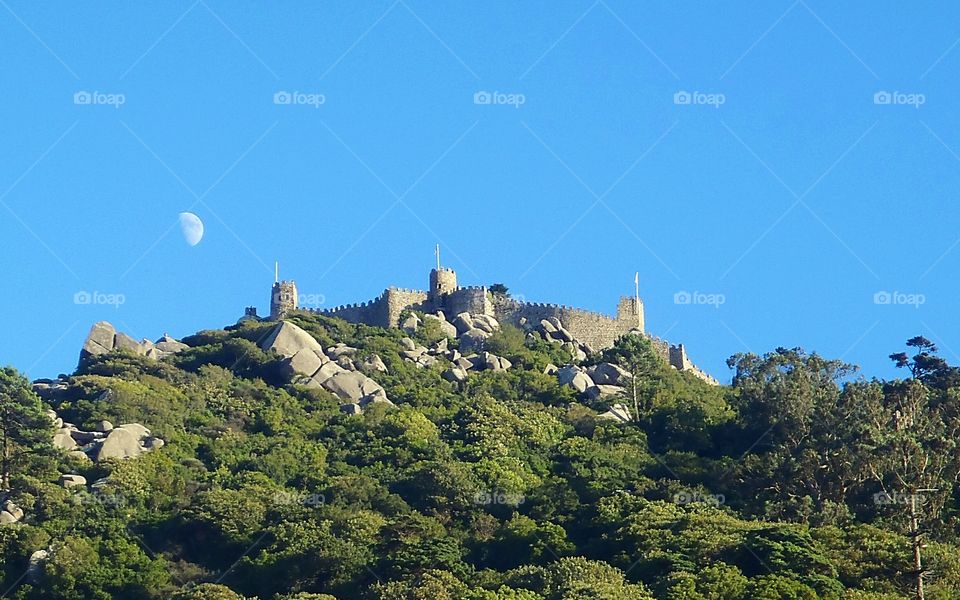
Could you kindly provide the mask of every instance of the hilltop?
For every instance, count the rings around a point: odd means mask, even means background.
[[[916,339],[897,360],[910,370],[909,379],[887,382],[851,379],[851,366],[794,348],[732,357],[733,385],[723,386],[673,365],[641,327],[630,327],[604,348],[582,341],[559,317],[514,324],[482,311],[451,314],[423,305],[400,310],[395,325],[377,326],[286,306],[270,319],[248,314],[234,325],[184,337],[135,342],[105,322],[93,326],[74,374],[30,384],[9,368],[0,381],[0,400],[20,418],[1,504],[12,518],[0,526],[1,586],[10,598],[347,599],[451,599],[822,598],[886,599],[911,597],[915,580],[909,508],[923,524],[922,568],[929,598],[947,598],[960,589],[960,549],[954,544],[957,417],[960,412],[957,371]]]

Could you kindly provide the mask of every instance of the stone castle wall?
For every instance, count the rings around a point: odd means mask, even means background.
[[[379,326],[388,327],[398,327],[400,322],[400,315],[405,310],[422,310],[425,312],[432,312],[428,310],[428,294],[422,291],[391,288],[384,293],[387,299],[387,306],[384,322]]]
[[[381,327],[399,327],[402,312],[409,310],[431,313],[443,311],[448,320],[453,320],[457,314],[464,312],[494,316],[498,321],[524,329],[538,326],[542,320],[556,318],[574,338],[595,350],[611,347],[618,338],[632,331],[645,334],[644,304],[636,297],[621,297],[614,316],[563,305],[520,302],[512,298],[490,294],[486,287],[456,287],[456,273],[448,269],[434,270],[430,273],[430,292],[409,289],[389,288],[374,300],[327,309],[311,309],[311,312],[352,322]],[[674,346],[656,337],[647,336],[658,356],[676,369],[688,372],[705,381],[716,384],[716,380],[695,366],[689,359],[683,345]],[[294,282],[280,282],[274,286],[271,317],[277,319],[277,314],[296,307],[296,288]]]
[[[635,318],[628,319],[614,318],[602,313],[594,312],[562,305],[519,302],[509,298],[498,298],[494,304],[494,316],[501,322],[523,328],[524,324],[535,326],[545,319],[556,318],[578,340],[596,350],[612,346],[615,340],[637,326]]]
[[[493,306],[490,300],[486,287],[466,287],[457,289],[455,292],[448,294],[437,301],[435,310],[443,310],[446,316],[451,320],[458,314],[464,312],[475,314],[481,314],[494,315]]]

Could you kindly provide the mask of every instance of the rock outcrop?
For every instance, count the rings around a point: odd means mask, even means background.
[[[146,452],[160,448],[164,445],[164,441],[152,435],[151,430],[139,423],[128,423],[114,426],[108,421],[102,420],[96,423],[93,431],[82,430],[73,424],[65,422],[51,409],[47,414],[57,427],[52,439],[53,446],[67,452],[71,455],[86,460],[100,461],[108,459],[118,459],[135,458]],[[34,388],[48,389],[50,384],[34,382]],[[99,396],[98,400],[109,400],[109,389]]]
[[[341,343],[324,350],[320,343],[307,332],[291,322],[283,321],[275,326],[259,346],[264,350],[271,351],[284,357],[289,376],[292,382],[310,386],[318,386],[334,394],[345,403],[340,407],[346,412],[354,414],[372,402],[386,403],[392,406],[383,387],[363,372],[355,369],[355,362],[350,358],[360,350]],[[368,371],[386,371],[386,365],[376,356],[376,360],[370,361]]]
[[[91,328],[80,352],[80,363],[90,358],[116,350],[126,350],[153,359],[160,359],[171,354],[178,353],[190,347],[166,334],[155,343],[145,339],[137,343],[133,338],[123,333],[117,332],[113,325],[105,321],[96,322]]]

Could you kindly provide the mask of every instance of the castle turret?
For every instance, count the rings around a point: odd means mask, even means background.
[[[294,281],[278,281],[273,284],[272,291],[270,309],[270,320],[276,320],[282,318],[287,312],[298,308],[298,294],[296,285]]]
[[[457,290],[457,277],[455,271],[451,269],[441,267],[441,268],[431,270],[430,275],[430,279],[429,296],[431,300],[435,300],[441,296]]]
[[[641,332],[645,332],[645,322],[643,301],[638,298],[625,296],[620,299],[617,309],[617,321],[625,324],[629,323],[632,328],[636,328]]]

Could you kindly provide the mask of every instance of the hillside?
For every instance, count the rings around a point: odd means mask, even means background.
[[[846,598],[860,600],[916,597],[917,572],[911,531],[918,527],[925,598],[953,598],[960,594],[960,551],[956,539],[960,378],[921,337],[910,340],[908,352],[893,354],[907,379],[887,382],[857,378],[853,367],[793,348],[731,357],[733,385],[721,386],[670,366],[645,335],[629,333],[603,351],[567,338],[560,322],[526,330],[477,318],[465,324],[407,311],[401,328],[380,328],[293,310],[282,323],[248,318],[231,327],[145,345],[100,326],[72,376],[29,383],[10,367],[0,377],[5,476],[0,527],[0,593],[19,600],[105,598],[239,599],[473,599],[554,600]]]

